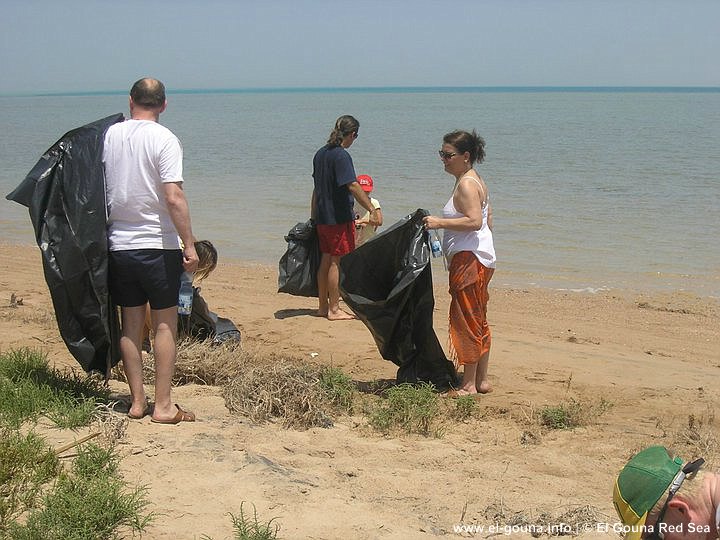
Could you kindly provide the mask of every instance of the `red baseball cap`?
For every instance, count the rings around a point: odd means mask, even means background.
[[[371,192],[373,189],[373,179],[368,175],[360,175],[356,177],[358,183],[362,188],[365,192]]]

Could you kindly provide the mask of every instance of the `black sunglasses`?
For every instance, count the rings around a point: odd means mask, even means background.
[[[453,157],[459,153],[455,152],[446,152],[442,150],[441,149],[438,153],[441,159],[446,160],[447,160]]]
[[[642,538],[646,540],[664,540],[664,532],[661,532],[660,530],[668,505],[679,489],[687,475],[697,472],[705,462],[704,458],[700,458],[690,463],[686,464],[673,480],[668,491],[668,496],[650,533]]]

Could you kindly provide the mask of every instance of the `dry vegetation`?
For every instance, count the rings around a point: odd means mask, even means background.
[[[357,384],[339,370],[306,362],[302,359],[286,355],[267,354],[242,348],[239,344],[212,345],[209,341],[185,340],[179,344],[174,385],[195,384],[221,386],[228,409],[255,422],[277,421],[288,428],[330,427],[338,416],[348,414],[359,408],[367,418],[367,425],[384,434],[416,433],[421,435],[439,437],[454,424],[503,418],[519,423],[524,430],[520,440],[521,444],[539,444],[545,431],[557,429],[570,429],[594,424],[613,405],[603,398],[596,400],[570,396],[571,375],[566,384],[566,397],[559,403],[538,408],[532,403],[512,411],[505,408],[481,407],[473,396],[466,396],[455,399],[445,399],[428,385],[407,385]],[[145,380],[151,383],[154,379],[153,358],[151,354],[144,357]],[[121,363],[114,370],[115,379],[125,381]]]
[[[16,299],[12,298],[10,304],[6,305],[0,313],[0,318],[9,321],[19,322],[23,324],[27,324],[32,323],[48,329],[54,329],[56,326],[56,320],[53,312],[43,308],[28,308],[21,303],[18,304]],[[24,309],[17,309],[22,305]]]
[[[174,385],[193,384],[214,385],[222,387],[228,409],[259,423],[278,419],[284,426],[300,429],[316,426],[330,427],[339,408],[328,389],[321,384],[326,367],[306,363],[300,359],[273,354],[269,355],[243,349],[239,345],[229,344],[214,346],[209,342],[197,341],[184,341],[179,344],[175,376],[173,381]],[[154,375],[152,355],[147,355],[143,367],[146,381],[153,382]],[[125,380],[122,365],[118,365],[113,372],[118,380]]]
[[[213,385],[221,386],[237,376],[250,357],[250,354],[242,350],[240,346],[230,343],[216,346],[212,346],[209,341],[184,340],[178,343],[178,350],[175,375],[173,381],[176,386],[188,384]],[[145,383],[154,383],[154,358],[151,354],[144,357],[143,372]],[[113,369],[113,378],[126,382],[124,371],[121,362]]]
[[[257,422],[263,422],[275,418],[280,418],[284,426],[302,429],[315,426],[324,427],[332,427],[332,406],[329,398],[320,384],[320,368],[313,366],[293,363],[282,357],[266,358],[255,356],[245,356],[245,362],[240,373],[230,380],[224,388],[224,394],[226,405],[230,411],[244,415]]]
[[[595,531],[598,523],[607,523],[611,521],[610,517],[603,513],[593,506],[587,505],[558,507],[552,511],[539,512],[525,511],[516,512],[509,510],[501,499],[485,507],[484,518],[490,523],[496,524],[500,530],[496,531],[499,535],[505,535],[520,531],[530,533],[533,537],[548,536],[576,536],[585,531]]]
[[[657,427],[662,433],[663,444],[674,451],[679,455],[688,460],[700,457],[705,459],[710,469],[716,469],[720,463],[720,439],[717,434],[717,427],[715,423],[715,413],[712,404],[706,402],[703,409],[675,418],[657,420]]]

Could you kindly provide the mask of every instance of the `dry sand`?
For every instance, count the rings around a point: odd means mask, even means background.
[[[690,452],[705,444],[710,446],[710,459],[718,466],[713,420],[717,409],[720,368],[720,307],[716,300],[675,293],[646,295],[614,292],[591,294],[532,289],[491,289],[489,316],[494,338],[489,375],[496,391],[480,399],[480,411],[467,423],[449,423],[440,439],[412,435],[385,437],[368,430],[364,417],[342,418],[332,428],[295,431],[273,424],[257,425],[228,411],[218,387],[190,385],[175,389],[176,400],[197,413],[197,423],[158,427],[147,419],[129,422],[126,438],[118,445],[126,481],[148,486],[153,509],[159,515],[144,537],[153,539],[232,538],[230,513],[239,514],[241,501],[256,507],[260,520],[276,519],[282,539],[402,539],[474,536],[454,532],[453,525],[505,523],[520,511],[532,518],[548,512],[553,517],[587,505],[600,523],[616,523],[611,497],[613,476],[633,452],[648,444],[670,444]],[[379,356],[369,332],[360,321],[331,322],[311,316],[316,301],[276,293],[277,268],[223,262],[204,284],[201,292],[213,311],[234,321],[242,332],[244,347],[261,352],[287,353],[340,367],[359,383],[394,378],[395,366]],[[0,350],[39,346],[57,366],[77,366],[59,338],[37,248],[0,244]],[[609,411],[586,426],[570,430],[547,430],[531,422],[541,408],[571,399],[595,403],[603,399],[613,404]],[[445,343],[448,301],[443,270],[436,272],[436,333]],[[49,441],[58,446],[84,434],[53,430]],[[582,537],[617,537],[594,527]],[[112,389],[127,396],[126,385],[113,380]],[[9,308],[11,293],[22,299],[22,306]],[[473,535],[482,539],[495,535],[486,529]],[[512,536],[531,538],[526,531]]]

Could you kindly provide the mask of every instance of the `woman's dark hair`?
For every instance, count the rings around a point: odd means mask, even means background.
[[[328,139],[327,144],[331,146],[339,146],[345,137],[352,133],[357,133],[359,128],[359,121],[352,116],[348,115],[343,115],[337,119],[335,126]]]
[[[485,154],[484,148],[485,142],[483,138],[478,135],[474,129],[471,133],[462,130],[458,130],[447,134],[443,137],[443,142],[451,145],[457,149],[460,153],[469,152],[470,160],[471,165],[475,163],[480,163],[484,160]]]
[[[217,250],[210,241],[206,240],[194,241],[194,245],[199,259],[198,266],[195,272],[194,279],[200,281],[207,277],[216,267],[218,258]]]
[[[162,82],[158,80],[150,78],[144,78],[135,82],[130,91],[130,95],[134,103],[139,106],[144,108],[153,109],[161,107],[164,105],[166,99],[165,88]]]

